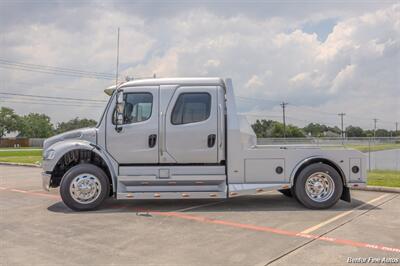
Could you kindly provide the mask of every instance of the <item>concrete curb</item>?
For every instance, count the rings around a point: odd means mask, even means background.
[[[25,163],[18,163],[4,162],[0,162],[0,165],[13,166],[31,167],[39,168],[42,166],[40,165]]]
[[[394,193],[400,193],[400,188],[392,187],[373,186],[366,186],[368,187],[360,188],[351,188],[354,190],[371,191],[381,192]]]

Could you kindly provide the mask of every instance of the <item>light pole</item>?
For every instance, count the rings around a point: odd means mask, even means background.
[[[286,140],[286,124],[285,109],[287,104],[288,106],[288,103],[287,102],[283,102],[279,105],[281,105],[283,113],[283,129],[284,137]]]
[[[378,119],[376,118],[373,119],[374,123],[374,141],[376,137],[376,126]]]
[[[340,113],[337,115],[341,117],[341,135],[342,139],[343,139],[345,135],[344,132],[344,116],[347,114],[343,113]]]

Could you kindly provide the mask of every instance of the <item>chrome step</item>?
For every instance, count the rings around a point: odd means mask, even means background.
[[[226,191],[220,192],[117,192],[117,199],[199,199],[222,198],[226,198]]]

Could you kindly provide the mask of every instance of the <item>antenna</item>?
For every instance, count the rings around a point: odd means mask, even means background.
[[[118,83],[119,67],[119,45],[120,33],[120,29],[118,26],[117,37],[117,50],[116,67],[116,82],[115,86],[116,84],[116,88],[117,90]]]
[[[115,86],[116,100],[118,106],[118,94],[119,93],[118,86],[119,65],[119,45],[120,33],[120,29],[118,26],[117,37],[117,50],[116,67],[116,74],[115,78],[116,80]],[[123,129],[120,127],[118,127],[118,118],[119,114],[117,112],[117,115],[115,123],[115,129],[118,133]],[[118,109],[118,107],[117,106],[117,111]]]

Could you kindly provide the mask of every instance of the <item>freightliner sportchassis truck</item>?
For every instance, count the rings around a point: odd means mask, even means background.
[[[65,204],[73,210],[89,210],[99,207],[105,199],[111,196],[121,199],[185,199],[228,198],[274,190],[293,196],[305,206],[314,209],[330,208],[340,199],[350,201],[350,188],[366,186],[366,160],[363,154],[357,151],[343,148],[325,149],[314,146],[270,145],[257,145],[254,132],[246,120],[238,116],[231,79],[209,78],[161,78],[129,81],[104,90],[111,97],[96,127],[71,131],[47,139],[44,144],[43,185],[46,190],[60,186],[60,194]]]

